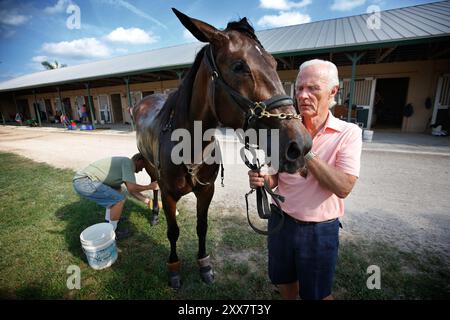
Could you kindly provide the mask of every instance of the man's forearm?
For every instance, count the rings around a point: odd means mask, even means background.
[[[345,198],[351,191],[356,180],[356,177],[353,177],[331,166],[319,158],[315,157],[307,162],[308,172],[314,175],[314,176],[322,187],[332,192],[341,198]]]
[[[134,188],[135,190],[132,192],[139,193],[143,191],[150,190],[149,186],[145,185],[140,185],[136,184]]]
[[[145,203],[146,205],[148,201],[148,198],[143,195],[139,192],[133,192],[131,193],[130,193],[133,197],[140,201]]]

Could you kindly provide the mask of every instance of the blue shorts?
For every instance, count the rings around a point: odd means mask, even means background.
[[[340,224],[338,218],[329,222],[325,222],[314,224],[300,224],[286,214],[283,226],[280,231],[268,236],[269,270],[269,276],[273,284],[286,284],[299,281],[299,294],[302,299],[307,300],[319,300],[325,298],[331,294],[333,280],[338,254],[339,238],[339,228]],[[278,213],[274,213],[269,220],[268,228],[271,230],[277,226],[281,218]]]
[[[85,198],[91,200],[104,207],[109,208],[119,202],[125,199],[125,195],[117,191],[111,187],[100,182],[94,181],[87,177],[86,177],[73,180],[73,186],[76,192]]]

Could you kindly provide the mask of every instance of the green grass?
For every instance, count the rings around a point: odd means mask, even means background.
[[[251,231],[244,217],[230,209],[210,211],[207,247],[216,271],[216,282],[209,286],[202,283],[199,276],[196,261],[197,244],[195,212],[181,203],[179,210],[180,237],[178,243],[178,253],[182,263],[182,288],[176,293],[167,286],[166,263],[169,251],[164,215],[162,213],[159,225],[151,227],[149,223],[149,210],[134,200],[127,200],[124,212],[130,218],[126,225],[134,231],[133,237],[118,243],[119,259],[111,268],[95,271],[88,266],[79,241],[79,235],[84,228],[104,220],[104,209],[91,202],[82,199],[73,191],[71,181],[73,174],[72,170],[61,170],[11,154],[0,153],[0,298],[13,299],[237,299],[280,299],[267,278],[267,261],[266,238]],[[400,251],[390,244],[342,241],[335,282],[335,297],[347,299],[392,299],[449,298],[450,271],[443,259],[430,253],[417,255]],[[381,290],[368,290],[366,286],[366,268],[373,263],[381,267]],[[66,271],[69,265],[78,265],[81,270],[81,290],[68,290],[66,284],[68,275]]]

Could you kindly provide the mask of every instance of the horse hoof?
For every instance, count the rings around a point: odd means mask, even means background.
[[[200,268],[200,275],[203,282],[207,284],[210,284],[214,283],[214,274],[213,269],[209,266],[205,267]]]
[[[157,214],[152,213],[150,217],[150,222],[151,226],[153,226],[159,223],[159,215]]]
[[[170,273],[169,276],[169,286],[174,290],[179,290],[181,287],[181,278],[179,273]]]

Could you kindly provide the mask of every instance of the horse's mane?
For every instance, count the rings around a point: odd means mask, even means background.
[[[200,66],[206,46],[200,50],[196,56],[193,64],[186,74],[183,78],[178,90],[177,90],[170,94],[167,100],[167,104],[175,109],[174,116],[177,123],[179,123],[179,120],[183,120],[188,119],[189,114],[189,107],[192,95],[193,90],[193,86],[197,72]]]
[[[234,30],[244,34],[255,41],[262,47],[264,47],[262,45],[256,36],[254,28],[248,23],[247,18],[246,19],[245,17],[238,21],[232,21],[228,23],[226,28],[225,31],[227,31]]]

